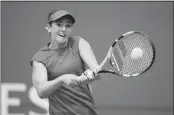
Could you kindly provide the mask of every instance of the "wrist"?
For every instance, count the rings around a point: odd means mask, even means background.
[[[65,84],[64,83],[64,79],[63,81],[62,77],[58,77],[57,82],[59,85]]]

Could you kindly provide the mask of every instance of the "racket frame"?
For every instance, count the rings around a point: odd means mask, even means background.
[[[153,64],[155,60],[156,54],[155,47],[154,43],[150,40],[149,41],[152,47],[153,55],[151,63],[150,63],[149,67],[146,68],[143,72],[129,75],[130,74],[123,74],[117,73],[114,69],[110,70],[101,70],[96,73],[110,73],[115,74],[120,76],[129,77],[137,76],[144,73],[149,69],[150,69]],[[148,34],[147,36],[144,32],[136,31],[130,31],[126,33],[121,36],[115,40],[111,47],[112,48],[116,45],[118,41],[122,39],[124,37],[130,34],[137,33],[138,33],[142,34],[148,38]],[[112,54],[111,53],[109,57],[106,56],[103,62],[102,63],[102,67],[104,64],[103,63],[107,62],[106,61],[106,58],[109,58],[110,62],[110,63],[113,67],[111,60],[111,58]]]

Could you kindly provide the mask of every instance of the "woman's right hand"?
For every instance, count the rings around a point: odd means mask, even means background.
[[[77,83],[78,76],[77,76],[73,74],[64,74],[66,75],[61,75],[59,78],[62,83],[72,87],[79,85]]]

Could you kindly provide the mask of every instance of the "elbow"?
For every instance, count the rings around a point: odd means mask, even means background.
[[[37,93],[40,98],[43,99],[48,98],[48,97],[44,92],[40,91],[37,92]]]
[[[38,96],[42,99],[48,98],[47,97],[41,94],[38,94]]]
[[[39,98],[40,97],[42,99],[49,97],[46,95],[49,94],[45,91],[47,90],[43,90],[45,89],[40,85],[34,85],[36,90],[36,92]]]

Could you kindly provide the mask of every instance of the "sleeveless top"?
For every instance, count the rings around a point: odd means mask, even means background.
[[[36,61],[41,63],[47,68],[48,80],[53,80],[58,77],[64,74],[74,74],[78,76],[79,76],[85,71],[85,67],[86,67],[83,61],[80,56],[79,51],[79,41],[80,37],[69,37],[67,47],[57,50],[53,50],[49,48],[49,43],[40,49],[33,57],[31,61]],[[97,115],[97,113],[95,105],[89,88],[88,85],[81,85],[73,88],[69,86],[65,85],[61,85],[51,96],[48,97],[49,103],[49,111],[50,115]]]

